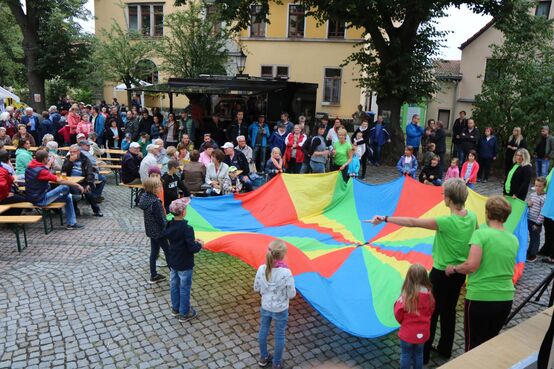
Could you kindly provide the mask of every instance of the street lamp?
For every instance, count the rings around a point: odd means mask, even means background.
[[[246,62],[247,56],[243,51],[241,48],[240,53],[241,54],[236,55],[236,63],[238,72],[239,72],[237,76],[243,76],[243,73],[245,69]]]

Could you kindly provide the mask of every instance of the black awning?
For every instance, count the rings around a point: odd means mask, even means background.
[[[231,95],[254,95],[281,90],[294,86],[317,90],[318,84],[306,83],[290,82],[286,80],[278,79],[267,79],[255,77],[237,77],[215,76],[192,78],[170,78],[168,82],[160,84],[147,86],[140,86],[130,89],[133,92],[185,94],[208,94]]]

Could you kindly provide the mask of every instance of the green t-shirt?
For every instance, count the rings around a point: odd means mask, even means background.
[[[472,235],[471,244],[482,248],[482,256],[479,268],[468,276],[466,299],[476,301],[509,301],[513,300],[515,289],[512,281],[518,248],[519,247],[518,240],[513,234],[509,232],[483,226]]]
[[[468,210],[465,216],[452,215],[446,216],[440,216],[435,219],[438,228],[435,237],[432,250],[432,254],[434,262],[433,268],[444,271],[448,265],[456,265],[462,263],[466,260],[469,253],[469,242],[473,233],[477,226],[477,218],[475,214]]]
[[[347,141],[343,144],[340,143],[340,141],[336,141],[333,145],[335,152],[334,161],[335,165],[340,166],[341,166],[347,162],[349,157],[349,152],[352,148],[352,145]]]

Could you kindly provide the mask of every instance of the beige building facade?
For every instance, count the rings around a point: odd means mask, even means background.
[[[447,61],[438,65],[436,72],[442,88],[437,93],[428,103],[427,118],[441,120],[446,126],[451,127],[460,110],[466,111],[467,115],[471,117],[474,107],[475,97],[481,92],[487,69],[487,64],[492,54],[491,45],[501,45],[504,39],[502,32],[495,28],[493,19],[460,46],[462,52],[461,61]],[[551,1],[539,1],[534,11],[536,16],[546,16],[550,18],[554,18],[554,8]],[[451,114],[446,114],[447,110]]]
[[[359,76],[359,70],[352,64],[342,66],[345,59],[355,51],[355,46],[362,38],[361,30],[350,28],[343,22],[329,21],[319,24],[315,18],[306,16],[306,9],[300,4],[285,1],[281,4],[270,3],[269,16],[270,22],[258,22],[256,15],[259,9],[256,5],[251,7],[252,25],[240,33],[235,45],[238,51],[241,47],[247,57],[244,73],[251,76],[267,78],[280,78],[296,82],[314,83],[318,84],[316,111],[343,118],[350,118],[362,98],[362,91],[357,85],[356,80]],[[135,0],[123,3],[122,10],[116,0],[95,0],[96,30],[109,29],[113,20],[121,25],[134,30],[142,30],[144,36],[154,39],[164,36],[163,17],[180,9],[173,5],[174,1],[159,1]],[[105,80],[104,89],[104,98],[109,101],[116,96],[120,102],[126,103],[126,94],[124,90],[118,91],[116,84]],[[146,97],[146,105],[168,107],[169,103],[167,96],[155,96]],[[150,83],[165,82],[170,76],[157,72],[146,81]],[[188,103],[186,97],[180,96],[174,100],[174,105],[177,109],[185,107]],[[159,67],[162,61],[155,56],[150,60]],[[231,67],[228,74],[235,74]]]

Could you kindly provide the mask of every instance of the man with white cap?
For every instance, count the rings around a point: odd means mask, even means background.
[[[222,147],[225,154],[224,162],[229,166],[234,166],[242,172],[239,178],[243,185],[246,192],[252,191],[253,187],[252,183],[249,177],[250,172],[249,165],[248,161],[243,153],[237,150],[235,150],[234,145],[230,142],[226,142]]]
[[[124,184],[141,184],[141,180],[139,171],[142,159],[142,156],[140,146],[137,142],[132,142],[129,147],[129,149],[123,158],[121,170],[121,179]]]
[[[148,177],[148,171],[150,167],[154,166],[158,166],[157,158],[160,153],[160,146],[156,144],[149,144],[146,148],[147,154],[142,160],[140,164],[139,174],[142,183],[144,183]]]

